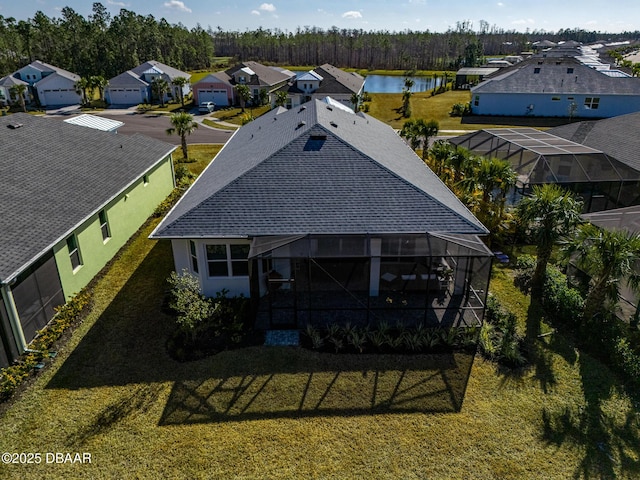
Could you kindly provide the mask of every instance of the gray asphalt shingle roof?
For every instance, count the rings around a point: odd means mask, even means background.
[[[426,166],[393,130],[381,122],[363,113],[357,115],[333,108],[320,101],[312,101],[299,108],[280,113],[270,112],[238,130],[192,187],[152,234],[154,238],[183,238],[296,234],[335,234],[444,232],[467,234],[486,234],[486,230],[443,183]]]
[[[640,134],[640,112],[628,114],[596,121],[589,121],[573,123],[561,126],[548,130],[549,133],[601,151],[640,172]]]
[[[617,78],[606,75],[592,68],[582,64],[574,58],[562,58],[554,57],[550,58],[534,57],[533,58],[504,69],[485,80],[470,91],[474,94],[491,93],[544,93],[602,95],[640,95],[640,78]]]
[[[132,136],[117,135],[59,121],[19,113],[0,118],[0,143],[2,147],[0,158],[0,203],[2,210],[0,221],[0,281],[8,281],[39,256],[120,193],[174,150],[175,146],[137,134]],[[8,128],[13,124],[21,124],[20,128]]]
[[[254,61],[246,61],[228,69],[224,72],[230,79],[238,71],[244,68],[248,68],[254,72],[257,78],[252,77],[247,83],[249,85],[254,85],[273,86],[291,79],[291,72],[287,73],[288,71],[265,66]]]
[[[354,72],[346,72],[329,64],[324,64],[312,71],[321,76],[323,79],[319,87],[314,93],[321,94],[354,93],[359,93],[365,82],[365,78]]]
[[[183,77],[189,80],[191,76],[189,73],[181,71],[175,68],[154,60],[152,60],[144,63],[130,70],[139,76],[148,70],[153,69],[158,70],[163,73],[167,75],[172,80],[178,77]]]

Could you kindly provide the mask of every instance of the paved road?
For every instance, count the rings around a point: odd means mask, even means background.
[[[140,133],[153,138],[178,145],[181,141],[178,135],[167,135],[166,130],[171,127],[169,117],[164,115],[144,114],[112,115],[101,112],[99,116],[123,122],[126,124],[118,129],[118,134],[127,134]],[[188,144],[209,143],[224,143],[231,137],[232,131],[221,130],[210,128],[202,124],[200,124],[198,129],[188,136]]]
[[[169,116],[151,113],[147,114],[136,113],[135,108],[128,109],[113,109],[92,113],[95,115],[123,122],[126,124],[118,129],[118,133],[128,135],[136,133],[140,133],[159,140],[179,145],[181,139],[176,135],[167,135],[166,131],[170,126]],[[188,144],[211,143],[225,143],[231,136],[233,131],[215,129],[200,123],[205,116],[194,114],[195,121],[199,123],[199,128],[188,137]],[[47,117],[58,120],[67,119],[82,113],[76,105],[55,110],[47,111]]]

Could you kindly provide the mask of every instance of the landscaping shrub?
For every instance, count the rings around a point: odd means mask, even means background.
[[[617,367],[621,370],[625,377],[636,385],[640,387],[640,354],[633,349],[626,338],[621,337],[617,337],[614,346],[614,360]]]
[[[549,318],[554,322],[575,325],[580,324],[584,304],[584,300],[579,290],[569,286],[566,275],[561,272],[556,266],[548,265],[546,271],[542,301],[543,307]],[[516,261],[514,283],[525,295],[530,292],[532,278],[536,263],[535,257],[528,255],[521,255]]]
[[[527,361],[526,357],[522,354],[523,346],[523,338],[517,331],[517,318],[515,314],[509,311],[491,294],[487,301],[487,305],[485,317],[485,322],[480,331],[479,339],[480,351],[487,358],[507,366],[514,367],[519,367],[525,365]]]
[[[207,298],[200,293],[198,279],[184,270],[180,275],[173,271],[168,281],[172,287],[169,296],[170,313],[175,315],[178,329],[167,342],[166,346],[170,356],[179,361],[196,360],[219,352],[223,350],[262,342],[261,338],[251,330],[248,320],[249,300],[243,296],[235,297],[227,297],[228,290],[217,292],[215,298]]]
[[[163,216],[170,210],[180,197],[184,191],[181,187],[175,187],[172,191],[156,208],[153,213],[153,217],[157,218]]]
[[[87,288],[83,289],[65,304],[56,309],[56,314],[46,327],[38,332],[36,338],[29,344],[29,352],[20,357],[16,364],[2,369],[0,373],[0,402],[5,401],[10,398],[21,383],[33,372],[35,367],[43,358],[47,356],[57,340],[72,326],[78,323],[91,302],[91,295]]]
[[[453,105],[452,104],[452,108],[449,114],[450,116],[455,117],[461,117],[465,115],[471,114],[471,110],[470,103],[457,103]]]
[[[463,328],[428,328],[421,324],[414,327],[409,327],[399,324],[392,328],[384,321],[375,326],[357,326],[347,323],[333,323],[323,328],[318,327],[308,324],[303,332],[300,343],[303,347],[324,352],[337,353],[377,353],[381,354],[392,353],[414,354],[437,353],[448,352],[461,349],[474,350],[478,341],[479,329],[475,327]]]

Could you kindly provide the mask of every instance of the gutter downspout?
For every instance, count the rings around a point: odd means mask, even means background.
[[[28,346],[19,320],[19,315],[14,300],[13,296],[7,284],[0,284],[0,292],[7,311],[9,321],[18,350],[19,354],[23,354]]]

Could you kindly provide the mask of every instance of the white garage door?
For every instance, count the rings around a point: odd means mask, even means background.
[[[80,98],[74,89],[45,89],[43,92],[43,98],[41,99],[41,103],[46,106],[51,106],[72,105],[80,103]]]
[[[143,94],[139,88],[110,88],[109,91],[109,100],[112,105],[136,105],[144,102]]]
[[[227,90],[205,89],[198,89],[198,100],[200,103],[205,102],[212,101],[218,106],[228,106]]]

